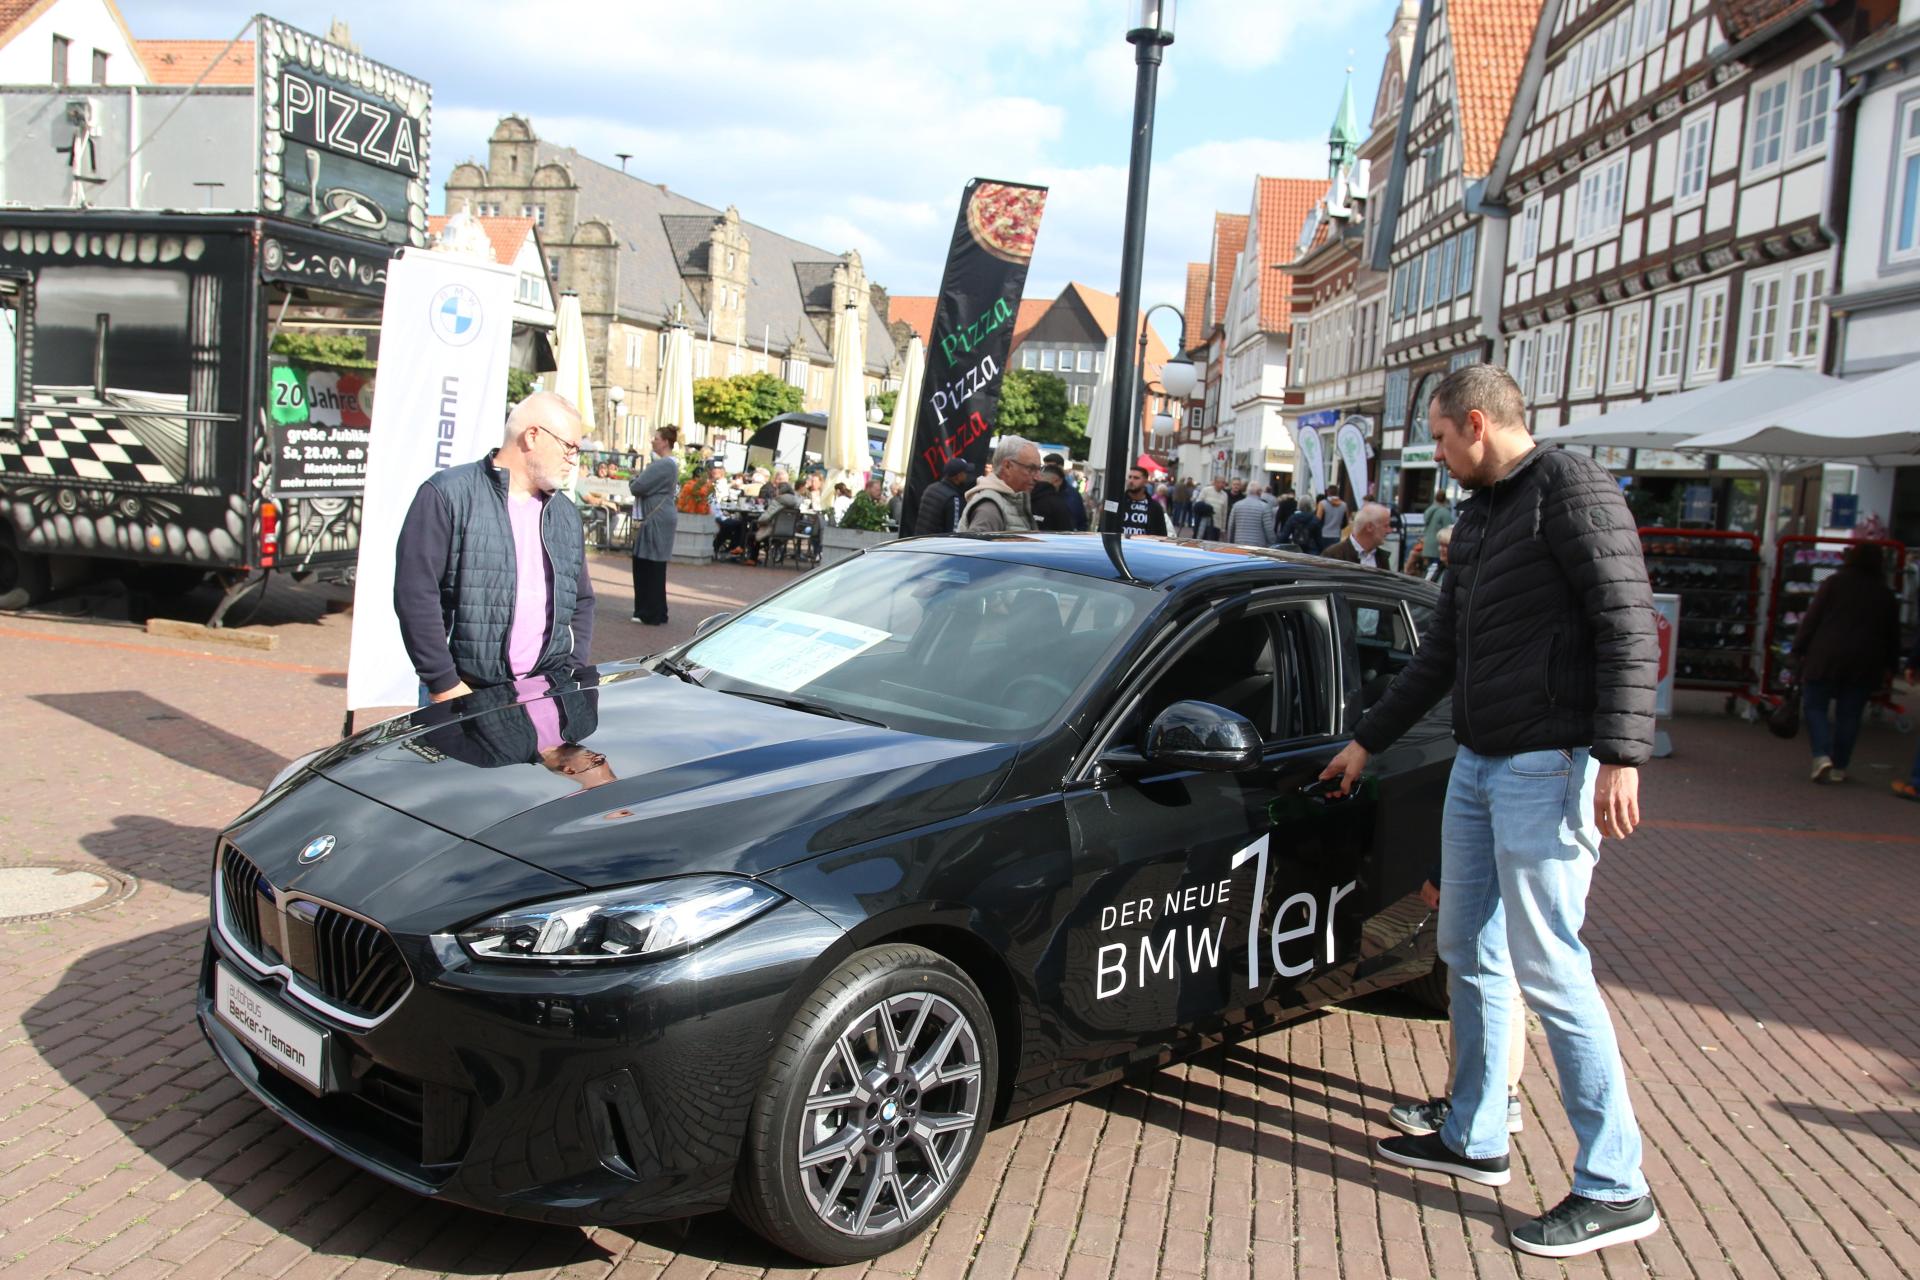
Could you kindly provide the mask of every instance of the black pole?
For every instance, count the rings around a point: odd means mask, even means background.
[[[1164,50],[1157,31],[1129,32],[1129,40],[1135,44],[1137,73],[1117,322],[1122,325],[1138,323],[1157,77]],[[1129,417],[1128,407],[1133,401],[1135,376],[1133,343],[1115,342],[1115,358],[1123,365],[1114,374],[1100,529],[1116,535],[1120,530],[1119,508],[1136,420]]]
[[[1138,365],[1137,381],[1138,389],[1137,404],[1130,418],[1129,435],[1134,425],[1141,423],[1145,416],[1145,406],[1148,390],[1148,385],[1145,370],[1145,360],[1147,348],[1147,325],[1143,322],[1139,339],[1137,355]],[[1129,452],[1128,465],[1131,466],[1136,455],[1130,447]],[[1145,443],[1143,430],[1142,449]]]

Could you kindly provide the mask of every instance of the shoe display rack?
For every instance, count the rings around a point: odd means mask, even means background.
[[[1720,691],[1733,695],[1750,691],[1755,683],[1754,660],[1756,628],[1760,625],[1762,586],[1759,536],[1745,532],[1647,527],[1638,530],[1653,591],[1680,595],[1680,623],[1675,656],[1675,688]]]
[[[1778,539],[1765,650],[1766,659],[1761,691],[1771,700],[1778,700],[1795,687],[1796,676],[1788,660],[1798,628],[1821,582],[1838,570],[1847,548],[1863,540],[1840,537],[1791,535]],[[1870,540],[1885,556],[1890,587],[1898,594],[1905,585],[1906,550],[1898,541]],[[1883,696],[1878,696],[1875,703],[1895,711]]]

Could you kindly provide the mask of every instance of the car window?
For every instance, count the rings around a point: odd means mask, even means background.
[[[1331,731],[1327,692],[1334,664],[1324,614],[1303,603],[1279,608],[1262,607],[1225,615],[1197,636],[1183,638],[1186,646],[1139,697],[1113,740],[1135,744],[1155,716],[1177,701],[1198,700],[1227,708],[1248,718],[1269,742],[1323,735]]]
[[[799,698],[911,732],[997,741],[1015,741],[1050,722],[1102,669],[1130,635],[1152,597],[1142,589],[1089,577],[977,557],[902,550],[858,556],[819,572],[745,611],[696,641],[682,655],[708,686],[724,691]]]
[[[1350,674],[1350,714],[1356,717],[1372,706],[1412,658],[1416,644],[1412,624],[1401,602],[1386,599],[1340,596],[1336,604]]]

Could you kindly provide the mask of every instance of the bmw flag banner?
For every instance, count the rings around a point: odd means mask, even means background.
[[[403,645],[393,599],[398,533],[421,483],[438,471],[477,459],[500,443],[505,417],[515,275],[513,269],[474,259],[407,249],[390,264],[382,316],[377,395],[372,412],[348,674],[348,708],[414,706],[420,684]]]

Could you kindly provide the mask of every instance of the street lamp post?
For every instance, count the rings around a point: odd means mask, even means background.
[[[1133,21],[1125,39],[1134,46],[1137,71],[1118,305],[1118,324],[1130,324],[1139,311],[1157,76],[1164,48],[1173,42],[1175,0],[1135,0]],[[1128,412],[1135,393],[1132,344],[1115,342],[1115,359],[1121,366],[1114,373],[1100,529],[1112,533],[1120,532],[1118,491],[1113,487],[1123,481],[1137,419]]]
[[[610,412],[613,418],[607,433],[607,440],[610,447],[616,448],[625,441],[625,426],[621,411],[626,394],[625,389],[617,384],[608,386],[607,395]]]
[[[1162,303],[1149,308],[1142,321],[1138,344],[1138,405],[1128,419],[1127,435],[1130,442],[1135,427],[1144,415],[1145,398],[1147,393],[1146,354],[1148,339],[1147,323],[1156,310],[1168,310],[1180,319],[1181,325],[1177,351],[1162,369],[1162,387],[1170,402],[1185,400],[1197,383],[1197,371],[1186,353],[1187,343],[1186,322],[1183,312],[1169,304]],[[1128,466],[1132,458],[1130,444]]]

